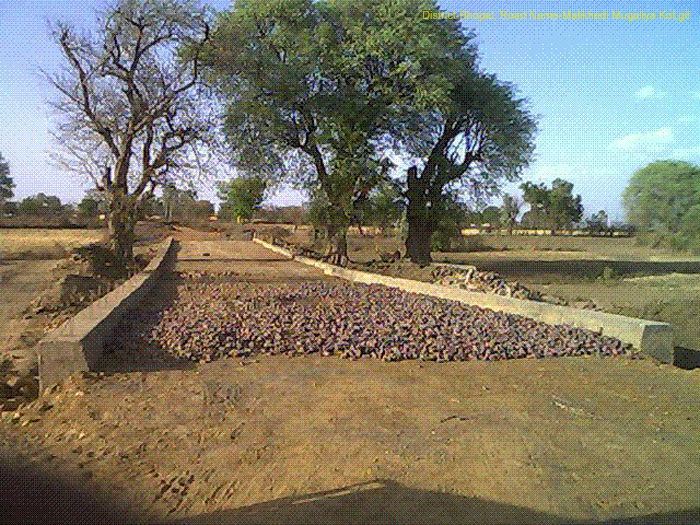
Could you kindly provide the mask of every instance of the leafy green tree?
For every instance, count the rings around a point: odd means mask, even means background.
[[[147,193],[140,198],[137,207],[137,217],[141,220],[151,216],[156,216],[165,217],[165,206],[163,200],[152,193]],[[164,187],[163,189],[164,193],[166,191]]]
[[[604,232],[608,230],[609,222],[608,216],[606,210],[601,210],[596,213],[591,215],[586,221],[586,229],[591,233],[599,233]]]
[[[505,225],[508,228],[509,234],[512,234],[514,228],[517,224],[517,219],[522,205],[520,200],[516,197],[506,193],[503,197],[503,204],[500,213],[501,224]]]
[[[434,232],[431,239],[431,247],[432,251],[450,252],[453,248],[464,249],[464,238],[462,235],[462,228],[468,226],[467,218],[469,217],[469,212],[465,203],[460,202],[458,193],[454,190],[442,198],[443,211],[438,216],[438,221]]]
[[[545,213],[540,209],[531,207],[530,210],[524,213],[521,219],[521,227],[528,229],[542,229],[547,228],[549,224],[549,220]]]
[[[547,188],[546,184],[542,183],[537,184],[527,181],[520,186],[523,192],[525,202],[529,204],[532,211],[539,217],[544,218],[545,224],[553,234],[558,230],[569,228],[575,223],[580,222],[583,214],[582,200],[580,195],[573,196],[573,184],[557,177],[552,183],[551,189]]]
[[[481,212],[482,220],[484,224],[489,224],[490,227],[499,227],[501,219],[501,210],[496,206],[488,206]]]
[[[420,18],[421,10],[434,9],[437,4],[428,0],[339,0],[329,1],[297,0],[247,0],[235,3],[233,10],[221,16],[215,32],[208,62],[215,78],[219,79],[230,100],[225,128],[239,169],[278,179],[292,176],[310,192],[321,191],[329,205],[323,212],[329,242],[327,255],[331,261],[342,264],[347,258],[346,231],[367,199],[372,188],[386,175],[387,167],[382,154],[392,128],[403,112],[401,106],[407,104],[426,110],[446,89],[446,82],[430,73],[439,71],[433,60],[440,53],[449,53],[434,33],[440,25]]]
[[[582,199],[580,195],[573,196],[573,184],[562,179],[555,179],[552,183],[552,188],[550,202],[551,206],[550,210],[553,228],[558,229],[571,228],[573,224],[580,222],[583,214],[583,210]]]
[[[9,165],[0,152],[0,206],[4,205],[4,202],[10,199],[14,196],[13,189],[15,188],[15,184],[13,180],[10,176],[10,169]]]
[[[190,210],[195,203],[197,198],[196,190],[190,189],[184,190],[179,188],[171,182],[164,185],[163,190],[163,206],[166,221],[173,221],[177,220],[184,221],[188,219],[188,215]]]
[[[57,196],[48,196],[43,193],[38,193],[38,194],[24,198],[19,204],[18,209],[19,213],[27,215],[40,216],[59,216],[64,212],[64,208],[60,200]]]
[[[378,227],[384,233],[389,227],[396,226],[401,219],[404,211],[404,204],[402,191],[394,181],[386,180],[380,183],[371,193],[368,201],[367,210],[364,216],[365,223]]]
[[[330,220],[330,209],[332,208],[324,192],[318,189],[311,191],[309,200],[306,204],[305,220],[313,227],[313,237],[314,241],[324,238],[327,234],[327,229],[326,227]]]
[[[623,200],[628,222],[635,227],[645,241],[650,231],[676,248],[700,251],[700,185],[700,167],[691,163],[667,160],[654,162],[634,173],[623,195]]]
[[[18,213],[18,203],[13,201],[4,201],[0,207],[0,213],[12,216]]]
[[[431,262],[430,239],[446,207],[443,202],[450,190],[458,189],[462,195],[477,203],[497,194],[503,182],[516,180],[524,167],[528,165],[534,150],[535,119],[526,108],[526,101],[517,97],[512,86],[477,70],[469,40],[472,36],[461,34],[457,28],[452,28],[452,41],[459,44],[455,50],[455,44],[449,45],[446,59],[438,62],[453,87],[442,99],[435,109],[421,119],[429,123],[420,128],[419,137],[410,139],[421,146],[415,151],[422,167],[419,175],[417,166],[410,167],[407,174],[408,219],[409,230],[406,242],[407,253],[413,262],[423,265]]]
[[[220,218],[229,220],[234,219],[238,221],[249,221],[252,217],[255,211],[259,209],[264,199],[268,184],[266,181],[259,177],[240,177],[219,185],[219,198],[223,201],[220,207],[219,216]]]
[[[471,226],[475,226],[477,227],[485,222],[481,213],[477,210],[467,209],[464,215],[465,226],[469,227]]]
[[[82,216],[91,218],[99,215],[100,201],[90,196],[86,196],[78,203],[77,207],[79,212]]]

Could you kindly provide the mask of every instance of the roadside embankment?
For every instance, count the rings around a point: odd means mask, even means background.
[[[93,303],[50,333],[38,344],[40,387],[41,391],[77,371],[90,371],[94,369],[104,350],[112,338],[117,337],[115,330],[123,316],[143,299],[157,283],[175,252],[176,243],[171,236],[161,244],[157,253],[145,269],[111,292]]]

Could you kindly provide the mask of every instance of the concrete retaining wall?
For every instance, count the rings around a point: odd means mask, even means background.
[[[95,371],[105,347],[114,335],[114,330],[121,320],[125,313],[137,306],[156,284],[175,253],[176,243],[171,236],[158,248],[158,252],[145,269],[111,292],[91,304],[52,332],[40,342],[38,347],[39,359],[40,389],[42,390],[78,371]]]
[[[664,362],[672,363],[674,350],[672,327],[667,323],[643,320],[609,313],[586,310],[506,297],[498,295],[474,292],[418,281],[347,269],[316,260],[293,255],[289,250],[273,245],[259,239],[254,239],[257,243],[269,249],[302,263],[314,266],[322,270],[325,274],[356,282],[368,284],[380,284],[401,289],[407,291],[461,302],[497,311],[520,315],[551,324],[565,324],[598,332],[632,345],[637,349]]]

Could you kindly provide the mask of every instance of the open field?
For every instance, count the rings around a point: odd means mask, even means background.
[[[484,234],[466,236],[464,241],[469,251],[461,252],[436,252],[432,255],[436,261],[449,260],[454,262],[514,260],[519,261],[535,258],[546,261],[625,261],[669,263],[695,262],[700,264],[700,257],[676,252],[666,249],[640,246],[634,237],[613,237],[533,236],[494,234]],[[348,237],[348,249],[352,260],[363,262],[377,258],[377,251],[390,252],[404,248],[397,238],[395,232],[385,236],[373,235],[360,235],[356,228],[351,228]],[[312,247],[311,230],[306,226],[300,226],[294,233],[292,225],[261,226],[253,225],[262,231],[273,229],[279,232],[286,231],[285,239]]]
[[[0,423],[0,455],[8,483],[16,484],[27,496],[7,512],[44,512],[48,515],[97,516],[96,520],[192,523],[355,523],[362,522],[403,523],[611,523],[692,523],[700,518],[698,506],[700,371],[685,371],[647,359],[583,357],[437,363],[408,360],[390,363],[374,359],[351,360],[315,355],[292,358],[283,355],[185,360],[165,346],[115,347],[103,365],[108,374],[77,376],[48,393],[46,397]],[[284,259],[251,243],[191,242],[184,243],[175,269],[209,283],[207,272],[220,272],[249,288],[336,282],[312,268]],[[174,274],[131,318],[160,320],[160,312],[177,303],[189,284]],[[189,331],[199,322],[207,323],[211,301],[204,301],[201,318],[193,317]],[[128,320],[124,332],[134,332]],[[301,317],[296,328],[305,330]]]
[[[686,259],[697,260],[699,259],[665,249],[640,246],[634,237],[599,237],[546,235],[538,236],[531,236],[483,233],[477,236],[485,247],[493,251],[504,251],[525,254],[529,252],[536,252],[540,254],[555,252],[555,255],[562,255],[574,258],[585,258],[618,260],[682,260]]]
[[[0,260],[15,259],[59,259],[67,256],[70,249],[90,243],[102,240],[104,236],[104,230],[74,229],[0,229]]]

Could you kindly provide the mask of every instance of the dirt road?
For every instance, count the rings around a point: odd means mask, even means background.
[[[700,523],[700,372],[681,370],[647,360],[580,358],[447,363],[352,361],[331,357],[260,357],[248,360],[226,359],[200,364],[177,361],[155,348],[144,348],[139,356],[111,356],[111,374],[72,378],[19,415],[7,416],[0,427],[0,457],[5,465],[31,465],[32,479],[53,477],[63,487],[78,487],[93,499],[74,501],[58,489],[22,485],[34,498],[21,504],[13,500],[14,516],[41,511],[41,498],[54,498],[53,515],[87,506],[94,515],[134,512],[142,520],[187,523],[355,523],[359,522],[508,523],[584,523],[623,519],[622,523]],[[227,271],[237,278],[253,281],[327,279],[312,269],[280,258],[254,244],[235,241],[225,244],[183,243],[177,271]],[[171,301],[179,281],[175,275],[142,309],[156,310]],[[8,509],[8,499],[2,496],[0,513]]]

